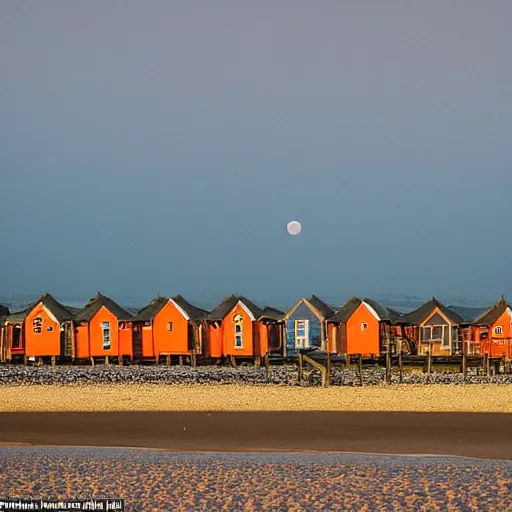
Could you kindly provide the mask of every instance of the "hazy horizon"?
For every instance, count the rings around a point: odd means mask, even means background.
[[[143,298],[179,294],[196,302],[237,293],[268,303],[311,295],[337,298],[391,295],[458,297],[493,303],[502,294],[512,298],[512,281],[510,221],[512,214],[512,69],[509,62],[512,51],[512,3],[505,1],[358,2],[278,0],[249,3],[221,0],[216,2],[154,1],[22,2],[6,0],[0,4],[0,161],[2,181],[0,188],[3,248],[0,254],[0,296],[27,294],[36,297],[47,291],[58,297],[93,297],[98,290],[109,296]],[[303,233],[295,238],[286,234],[286,223],[295,217],[303,223]]]

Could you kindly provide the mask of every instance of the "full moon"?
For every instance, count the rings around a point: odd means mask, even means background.
[[[293,220],[294,221],[290,221],[287,225],[287,230],[290,235],[296,235],[300,234],[302,230],[302,226],[300,222]]]

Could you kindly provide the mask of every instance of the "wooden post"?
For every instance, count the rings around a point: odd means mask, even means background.
[[[298,380],[299,384],[301,384],[303,379],[303,361],[302,354],[299,350],[298,357]]]
[[[432,343],[428,343],[428,347],[427,366],[427,373],[430,378],[430,376],[432,368]]]
[[[123,366],[123,357],[121,354],[118,358],[118,362],[119,366]]]
[[[179,356],[179,366],[182,367],[183,365],[183,357],[181,356]]]
[[[37,363],[38,366],[43,366],[44,364],[42,357],[39,357]]]
[[[255,359],[254,364],[255,368],[260,368],[261,366],[261,356],[256,356]]]
[[[93,366],[94,368],[95,364],[94,358],[92,355],[90,358],[92,368]]]
[[[267,381],[269,380],[270,376],[270,361],[269,354],[266,354],[264,359],[265,371],[265,376]]]
[[[464,380],[466,379],[467,375],[467,350],[468,342],[467,340],[463,340],[463,345],[462,364],[462,371]]]
[[[399,381],[401,385],[403,382],[403,368],[402,349],[402,340],[400,340],[399,343],[399,355],[398,353],[399,361]]]
[[[166,354],[166,366],[171,366],[171,358],[170,354]],[[180,366],[182,366],[181,355],[179,359],[180,361]]]
[[[350,354],[346,354],[346,366],[349,368],[351,365],[351,361]]]
[[[107,365],[108,367],[109,363],[109,356],[105,356],[105,365]]]
[[[490,354],[487,354],[486,357],[486,375],[489,376],[490,376]]]
[[[327,354],[327,358],[326,377],[326,386],[327,388],[330,384],[331,376],[331,354],[328,350]]]
[[[230,362],[233,368],[236,368],[237,364],[236,366],[236,359],[234,355],[231,355],[230,358]]]
[[[362,354],[359,354],[358,361],[358,369],[359,375],[360,385],[363,386],[363,382],[362,365]]]
[[[158,366],[159,364],[160,354],[156,354],[155,359],[155,365]]]
[[[51,359],[51,365],[52,367],[56,366],[56,356],[52,356]]]
[[[386,357],[386,383],[391,383],[391,363],[390,344],[390,340],[387,334],[386,346],[387,344]]]
[[[197,363],[196,359],[196,355],[194,352],[191,356],[191,366],[194,368],[196,368]]]

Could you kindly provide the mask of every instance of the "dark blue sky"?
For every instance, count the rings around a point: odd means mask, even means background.
[[[502,292],[512,294],[512,66],[511,1],[267,1],[33,1],[4,0],[0,4],[0,211],[3,224],[0,257],[0,293],[41,293],[47,290],[59,296],[90,296],[98,290],[111,295],[144,297],[180,293],[189,298],[220,297],[233,292],[269,301],[313,293],[331,297],[389,293],[455,295],[492,299]],[[289,219],[299,217],[304,227],[301,237],[288,237],[285,228]]]

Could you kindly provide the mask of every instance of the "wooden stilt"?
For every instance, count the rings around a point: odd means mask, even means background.
[[[363,358],[362,354],[359,354],[358,363],[358,371],[359,375],[360,385],[363,386],[363,382],[362,363],[362,358]]]
[[[428,348],[427,368],[427,373],[429,377],[430,377],[432,369],[432,344],[429,343]]]
[[[157,365],[158,367],[159,363],[160,356],[158,353],[155,357],[155,365]]]
[[[119,366],[123,366],[123,356],[119,356],[118,358],[118,362]]]
[[[95,364],[94,358],[92,355],[90,358],[92,368],[93,366],[94,368]]]
[[[267,354],[264,359],[265,371],[265,376],[267,381],[269,380],[270,376],[270,362],[269,355]]]
[[[191,355],[191,366],[194,368],[196,368],[197,362],[196,358],[196,354],[195,353]]]
[[[299,352],[298,355],[298,380],[299,384],[301,384],[303,379],[303,357],[301,352]]]
[[[236,366],[236,359],[234,355],[231,355],[230,358],[230,362],[232,367],[235,368],[236,368],[237,364]]]
[[[391,362],[390,345],[390,341],[388,337],[386,345],[387,345],[386,354],[386,383],[389,384],[391,383]]]
[[[166,356],[166,364],[167,366],[171,366],[171,356],[172,355],[168,354]],[[182,366],[182,362],[181,357],[180,355],[180,366]]]
[[[179,366],[182,367],[183,365],[183,357],[181,356],[179,356]]]
[[[254,365],[256,368],[260,368],[261,366],[261,356],[256,356],[255,358]]]
[[[109,363],[109,356],[105,356],[105,365],[107,365],[108,367]]]
[[[51,359],[51,365],[52,367],[56,366],[56,356],[52,356]]]
[[[28,359],[27,355],[24,355],[24,366],[27,366]]]
[[[331,354],[328,350],[327,355],[326,368],[326,372],[325,387],[326,387],[330,386],[331,374]]]
[[[400,348],[398,356],[399,358],[399,381],[401,385],[403,382],[403,368],[402,349],[402,341],[400,341],[399,348]]]

